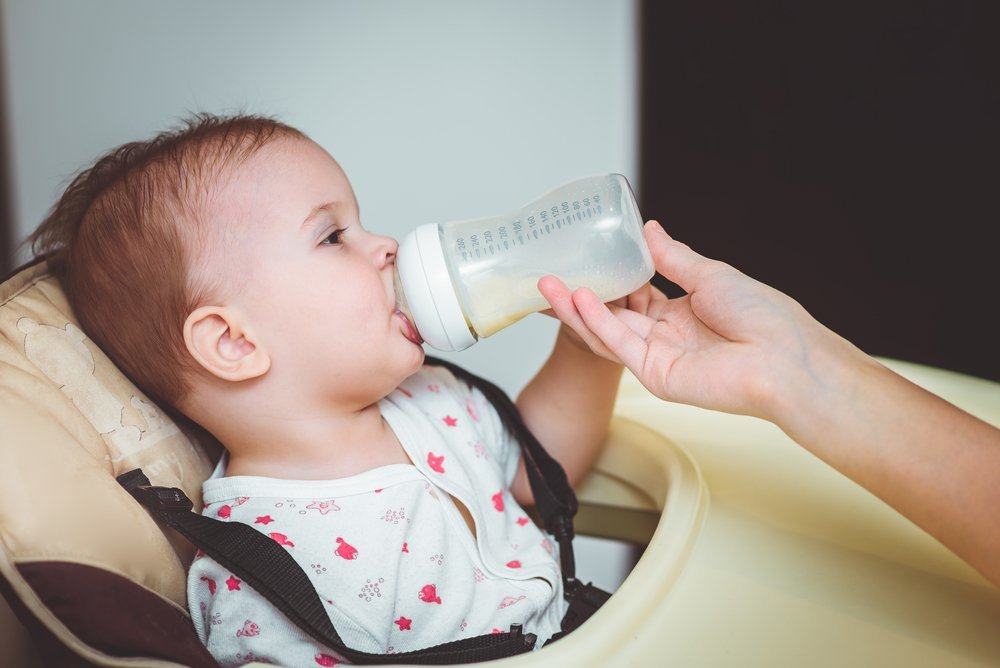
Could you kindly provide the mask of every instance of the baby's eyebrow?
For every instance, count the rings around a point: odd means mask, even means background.
[[[335,201],[331,201],[320,204],[313,208],[300,227],[300,231],[305,229],[313,225],[316,218],[322,213],[331,211],[336,206],[340,203]]]

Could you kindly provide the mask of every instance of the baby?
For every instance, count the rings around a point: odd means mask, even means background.
[[[397,242],[362,227],[358,204],[344,171],[325,150],[291,127],[266,118],[199,116],[181,129],[116,149],[79,175],[30,240],[37,252],[46,252],[85,331],[137,385],[177,419],[190,419],[212,433],[227,450],[203,488],[204,514],[223,521],[245,523],[281,544],[308,574],[346,646],[371,653],[404,652],[521,625],[542,644],[558,630],[565,610],[557,549],[522,510],[533,501],[517,443],[485,396],[442,367],[425,365],[424,350],[395,306],[392,280]],[[575,482],[587,472],[606,434],[622,367],[595,355],[571,329],[562,326],[550,357],[516,400],[526,424]],[[238,665],[255,659],[285,665],[332,665],[343,659],[305,634],[253,589],[208,556],[198,554],[189,572],[188,601],[196,632],[221,665]]]

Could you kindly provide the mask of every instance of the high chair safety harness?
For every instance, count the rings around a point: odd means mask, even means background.
[[[524,634],[520,625],[512,625],[510,631],[453,641],[422,649],[389,655],[357,651],[346,646],[335,629],[316,590],[300,565],[275,541],[246,524],[222,521],[194,512],[192,502],[181,489],[153,486],[139,468],[118,476],[117,481],[158,520],[175,529],[201,550],[249,584],[300,628],[317,641],[335,650],[349,662],[364,665],[392,663],[432,664],[438,665],[479,662],[520,654],[532,650],[537,639],[534,634]],[[576,578],[572,540],[574,536],[573,520],[578,508],[577,499],[560,464],[548,454],[525,425],[518,409],[504,391],[491,382],[444,360],[427,357],[426,364],[446,367],[458,378],[479,389],[497,410],[502,422],[519,442],[537,509],[545,528],[558,542],[565,599],[570,603],[559,632],[550,641],[555,641],[578,627],[606,602],[610,594]]]

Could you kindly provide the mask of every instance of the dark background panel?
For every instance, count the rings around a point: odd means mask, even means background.
[[[646,218],[658,218],[672,234],[704,254],[722,259],[795,297],[820,320],[869,352],[1000,379],[1000,250],[998,244],[1000,181],[998,142],[1000,83],[993,63],[1000,63],[998,14],[994,4],[963,2],[798,3],[794,2],[647,2],[641,6],[642,59],[641,204]]]

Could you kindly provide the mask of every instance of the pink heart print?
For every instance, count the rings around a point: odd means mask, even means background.
[[[504,509],[503,490],[496,492],[491,498],[494,508],[498,511],[502,512]]]

